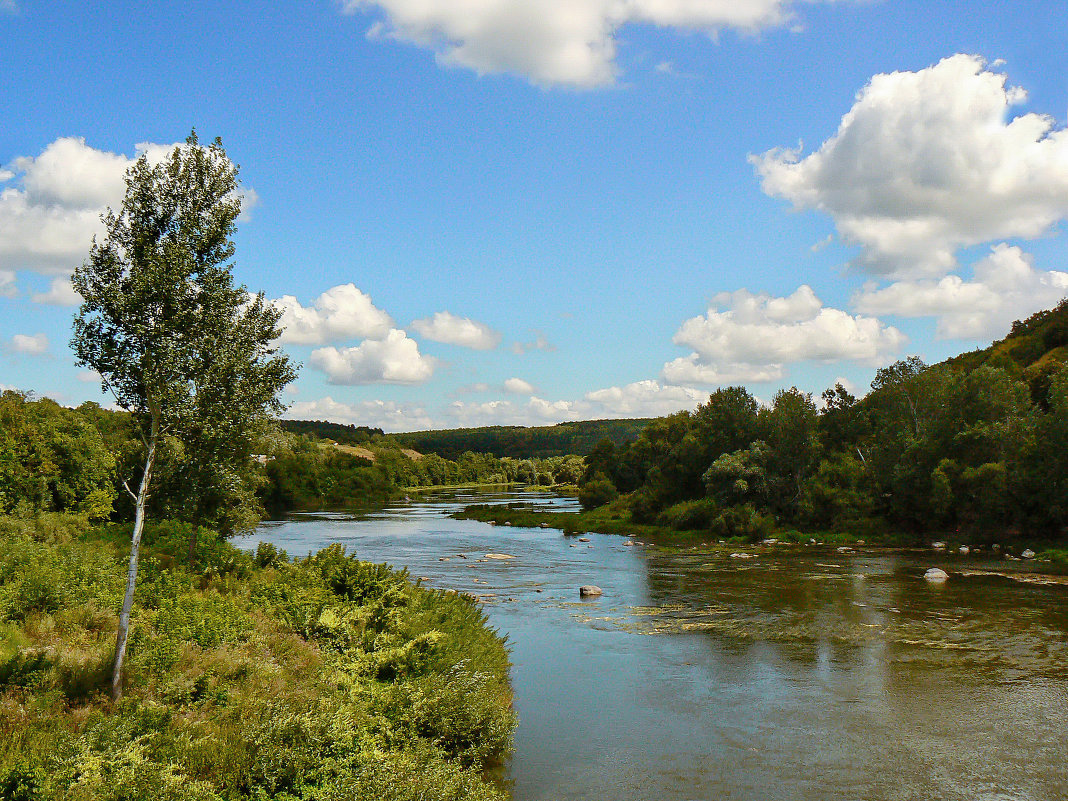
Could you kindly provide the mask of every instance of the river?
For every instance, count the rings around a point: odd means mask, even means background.
[[[626,801],[906,799],[1049,801],[1068,798],[1068,585],[1055,578],[1043,583],[983,573],[1002,564],[985,557],[799,547],[764,549],[753,559],[734,558],[717,548],[672,549],[625,544],[623,537],[589,534],[585,543],[554,530],[499,526],[447,518],[448,513],[470,503],[526,501],[569,509],[575,502],[548,494],[452,492],[396,505],[367,516],[316,513],[263,524],[246,547],[266,539],[297,557],[339,541],[364,560],[403,566],[426,584],[480,595],[492,623],[509,640],[519,725],[508,777],[515,801]],[[945,585],[928,584],[921,576],[932,565],[952,573]],[[581,584],[597,584],[605,593],[593,601],[578,598]],[[487,552],[513,555],[511,560],[484,560]]]

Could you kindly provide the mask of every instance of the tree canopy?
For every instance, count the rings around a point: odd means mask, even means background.
[[[242,497],[252,435],[283,408],[277,393],[296,376],[292,364],[277,349],[279,310],[234,282],[231,259],[235,249],[232,239],[241,205],[236,167],[228,158],[219,139],[203,147],[194,133],[158,164],[143,155],[128,172],[122,208],[104,214],[105,238],[92,244],[88,259],[75,271],[73,284],[84,299],[75,321],[72,345],[80,364],[97,371],[119,407],[131,413],[139,429],[145,450],[138,491],[126,487],[136,506],[127,592],[120,626],[112,693],[121,694],[120,676],[137,569],[137,557],[146,506],[161,448],[166,442],[178,457],[171,481],[180,481],[194,516],[219,512],[233,497]]]

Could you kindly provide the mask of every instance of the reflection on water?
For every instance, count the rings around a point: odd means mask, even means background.
[[[495,626],[509,638],[520,726],[510,772],[515,799],[664,799],[1058,799],[1068,795],[1068,585],[1028,583],[983,573],[981,560],[921,553],[839,552],[804,548],[765,549],[754,559],[738,560],[714,547],[681,550],[625,545],[623,538],[591,534],[586,544],[552,530],[495,526],[445,517],[460,505],[517,500],[574,509],[574,501],[545,494],[479,494],[467,492],[432,496],[357,518],[342,514],[304,515],[263,526],[257,534],[298,556],[339,541],[365,559],[401,565],[431,584],[480,595]],[[946,585],[930,585],[921,578],[925,569],[936,564],[953,573]],[[577,587],[588,582],[601,586],[605,595],[593,601],[579,600]],[[486,553],[507,553],[515,560],[486,560]]]

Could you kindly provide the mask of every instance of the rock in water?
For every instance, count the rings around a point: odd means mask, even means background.
[[[512,555],[496,553],[488,553],[484,555],[484,559],[495,560],[507,560],[516,559],[516,557]]]
[[[584,585],[579,588],[579,593],[581,597],[593,597],[600,596],[604,593],[601,588],[595,585]]]
[[[928,582],[935,583],[944,583],[949,577],[945,570],[938,568],[930,568],[925,572],[924,577]]]
[[[962,545],[959,549],[959,553],[963,555],[969,554],[971,550],[968,545]]]
[[[1031,559],[1035,558],[1036,554],[1032,549],[1028,548],[1021,553],[1021,557],[1024,559]]]
[[[931,546],[934,550],[944,550],[946,547],[946,543],[943,541],[934,541]]]

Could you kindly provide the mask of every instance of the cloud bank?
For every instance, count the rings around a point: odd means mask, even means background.
[[[774,381],[783,378],[786,365],[807,361],[828,362],[846,360],[869,364],[880,364],[899,351],[907,339],[902,333],[872,317],[854,316],[837,309],[825,307],[809,286],[803,285],[787,297],[774,297],[765,293],[755,294],[744,289],[716,295],[707,314],[685,320],[672,341],[694,349],[691,354],[665,364],[662,374],[666,383],[678,385],[719,385],[733,383]]]
[[[537,85],[589,88],[614,84],[619,70],[615,62],[618,31],[627,24],[642,24],[712,35],[727,28],[751,32],[782,25],[793,17],[791,0],[529,0],[344,0],[343,9],[350,14],[377,8],[385,17],[371,28],[370,36],[385,36],[433,50],[441,64],[470,68],[479,74],[506,73],[521,75]]]
[[[797,209],[816,209],[831,215],[842,239],[862,246],[860,265],[875,274],[899,277],[937,277],[957,269],[956,253],[960,248],[1014,237],[1033,238],[1044,234],[1068,215],[1068,130],[1055,128],[1052,117],[1031,112],[1009,119],[1009,111],[1027,98],[1024,89],[1007,85],[1006,75],[988,70],[981,57],[957,54],[918,72],[896,72],[874,76],[842,119],[836,134],[803,159],[800,150],[776,149],[751,158],[767,194],[791,200]]]
[[[880,289],[869,286],[855,295],[852,302],[856,309],[864,313],[910,317],[933,317],[937,319],[936,335],[944,339],[988,339],[1005,334],[1014,320],[1023,319],[1040,310],[1053,307],[1068,295],[1068,272],[1036,270],[1030,255],[1018,248],[1001,243],[995,246],[989,256],[974,265],[972,280],[968,281],[954,275],[935,280],[899,281]]]
[[[52,142],[38,155],[17,157],[0,172],[0,270],[25,270],[47,275],[67,276],[87,257],[92,237],[104,233],[100,218],[108,207],[119,209],[125,193],[125,173],[143,153],[156,164],[182,144],[139,143],[135,145],[135,158],[91,148],[82,137],[63,137]],[[241,198],[246,209],[256,204],[256,194],[244,188]]]

